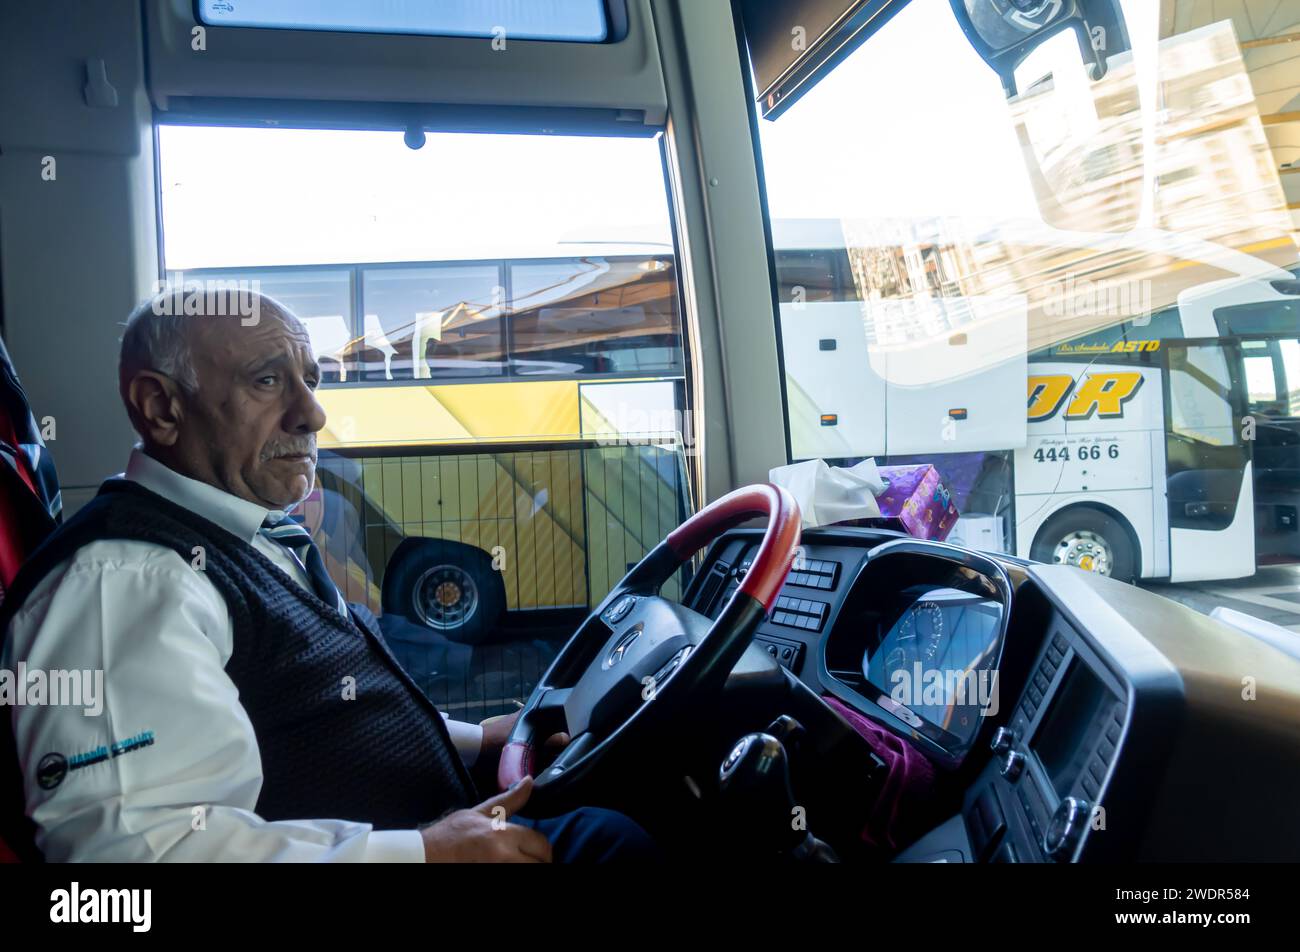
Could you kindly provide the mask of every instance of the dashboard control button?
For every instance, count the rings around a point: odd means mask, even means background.
[[[1051,858],[1059,862],[1071,860],[1085,829],[1088,818],[1088,804],[1079,798],[1067,797],[1062,800],[1049,823],[1043,838],[1043,848]]]
[[[1028,695],[1033,705],[1037,706],[1041,704],[1044,696],[1038,690],[1035,686],[1031,685],[1028,691]]]
[[[1104,739],[1098,744],[1098,754],[1103,762],[1109,763],[1115,752],[1114,746]]]
[[[612,625],[616,624],[624,619],[629,613],[635,605],[636,601],[635,597],[631,595],[626,595],[610,609],[606,613],[604,617],[605,621]]]
[[[1121,732],[1121,728],[1119,724],[1112,723],[1105,733],[1106,740],[1113,744],[1118,743],[1119,737]]]
[[[1001,774],[1010,782],[1015,783],[1022,774],[1025,763],[1025,755],[1019,751],[1011,750],[1004,755],[1000,767]]]
[[[1106,768],[1101,762],[1094,759],[1088,766],[1088,772],[1098,784],[1102,783],[1105,776]]]
[[[995,732],[990,743],[990,748],[994,754],[1000,756],[1005,754],[1014,748],[1017,739],[1014,731],[1006,727],[999,727]]]
[[[1044,694],[1047,692],[1050,686],[1050,681],[1040,673],[1034,677],[1034,685],[1038,690]]]
[[[1083,776],[1081,783],[1082,787],[1087,795],[1095,799],[1099,792],[1099,785],[1093,780],[1091,776]]]

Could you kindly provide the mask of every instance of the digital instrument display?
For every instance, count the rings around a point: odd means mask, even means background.
[[[1066,675],[1033,737],[1030,746],[1040,762],[1058,796],[1066,797],[1078,779],[1092,751],[1089,734],[1098,723],[1102,706],[1112,699],[1109,691],[1090,669],[1076,658],[1071,664]]]
[[[915,585],[901,592],[895,609],[882,616],[878,638],[869,642],[861,661],[865,680],[884,695],[877,702],[914,728],[924,730],[928,724],[968,743],[978,731],[981,715],[997,713],[997,685],[992,666],[996,661],[1003,607],[1000,601],[965,584],[961,589],[945,585]]]

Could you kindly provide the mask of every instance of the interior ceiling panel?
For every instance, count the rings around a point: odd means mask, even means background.
[[[501,38],[505,45],[482,38],[329,32],[197,25],[191,0],[148,0],[143,5],[148,48],[150,96],[158,110],[188,112],[246,105],[255,114],[294,109],[297,103],[350,104],[351,113],[392,104],[434,108],[587,110],[612,131],[623,131],[636,122],[655,128],[666,122],[667,104],[650,0],[617,0],[617,10],[626,14],[627,27],[614,42],[584,43]]]

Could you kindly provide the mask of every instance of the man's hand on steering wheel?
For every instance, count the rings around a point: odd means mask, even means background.
[[[509,714],[499,715],[481,721],[483,732],[481,748],[471,773],[482,789],[495,789],[500,755],[518,719],[520,711]],[[543,770],[559,752],[569,743],[570,737],[566,732],[558,732],[551,735],[544,743],[538,765]]]

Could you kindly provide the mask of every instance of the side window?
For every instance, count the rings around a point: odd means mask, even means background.
[[[303,320],[326,375],[316,395],[325,411],[315,492],[295,512],[317,539],[330,572],[348,599],[371,607],[395,653],[442,711],[468,721],[516,710],[582,617],[691,509],[685,462],[689,412],[674,244],[659,144],[654,138],[429,133],[422,150],[408,149],[400,132],[161,125],[159,129],[164,259],[170,277],[185,282],[237,281],[275,297]],[[684,574],[665,585],[665,595],[679,594]]]
[[[1280,412],[1278,378],[1279,362],[1275,360],[1273,349],[1268,342],[1249,340],[1242,343],[1243,362],[1246,378],[1248,409],[1250,413],[1272,416]]]
[[[364,318],[360,336],[361,346],[354,356],[362,379],[379,381],[501,376],[505,368],[502,312],[503,292],[500,267],[492,262],[409,267],[365,269],[362,273],[362,299]]]
[[[520,375],[601,375],[627,373],[666,373],[678,375],[684,373],[675,274],[671,257],[604,257],[512,262],[509,267],[512,311],[510,318],[510,357],[513,371]]]
[[[812,303],[856,299],[856,291],[848,271],[847,255],[821,250],[777,250],[776,255],[779,301],[783,303]]]
[[[1284,339],[1279,342],[1284,384],[1284,397],[1285,415],[1290,419],[1300,418],[1300,339]]]
[[[1232,446],[1238,442],[1234,413],[1233,388],[1227,359],[1221,346],[1173,347],[1170,352],[1170,409],[1169,426],[1172,433],[1199,443],[1215,446]]]

